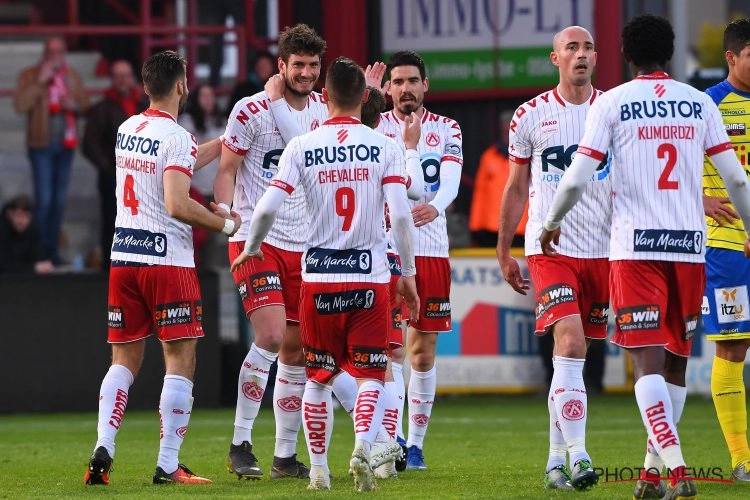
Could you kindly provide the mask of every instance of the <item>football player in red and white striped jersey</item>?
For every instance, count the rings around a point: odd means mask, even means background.
[[[750,226],[750,185],[727,136],[718,107],[707,94],[672,79],[663,71],[674,50],[674,32],[668,20],[646,14],[632,19],[623,29],[622,50],[635,78],[602,95],[590,110],[576,158],[560,184],[547,215],[540,241],[545,255],[556,255],[552,243],[559,244],[566,236],[559,224],[579,199],[585,185],[610,147],[616,159],[611,240],[612,272],[610,276],[612,303],[617,325],[613,342],[627,349],[633,362],[636,398],[651,445],[658,454],[659,462],[647,457],[647,476],[636,486],[660,494],[658,474],[664,464],[669,470],[672,489],[666,494],[670,498],[691,498],[697,495],[695,486],[686,473],[677,427],[685,401],[685,374],[692,341],[700,315],[705,278],[704,258],[706,225],[703,210],[702,172],[704,151],[713,161],[747,230]],[[745,245],[746,255],[750,246],[750,238]]]
[[[116,148],[117,186],[117,212],[109,286],[109,319],[108,342],[112,344],[112,364],[102,383],[99,400],[98,440],[84,479],[85,484],[107,484],[115,449],[115,438],[126,410],[129,388],[141,368],[146,338],[155,326],[164,351],[166,370],[159,408],[161,417],[160,448],[153,482],[157,484],[173,482],[195,484],[212,482],[195,474],[179,463],[178,453],[187,430],[193,401],[192,392],[197,338],[204,337],[201,323],[202,309],[198,280],[195,270],[191,225],[231,235],[241,226],[239,214],[224,212],[214,205],[215,215],[188,196],[193,171],[211,161],[216,155],[198,160],[201,154],[193,136],[176,123],[176,117],[183,107],[188,95],[185,60],[173,51],[163,51],[152,56],[144,63],[142,73],[145,89],[150,99],[149,109],[126,120],[118,130]]]
[[[606,339],[607,313],[609,302],[608,276],[609,233],[611,222],[612,193],[609,155],[603,158],[596,173],[589,179],[582,202],[565,222],[570,237],[564,240],[559,253],[563,256],[555,259],[544,256],[538,241],[543,220],[556,190],[572,160],[590,107],[603,94],[592,86],[591,79],[597,56],[591,34],[583,27],[571,26],[557,33],[553,40],[552,63],[559,68],[559,85],[521,105],[516,111],[510,125],[510,175],[502,201],[497,248],[498,260],[506,280],[518,292],[524,295],[529,287],[510,251],[513,235],[528,199],[529,214],[526,230],[525,251],[536,295],[536,334],[543,335],[551,333],[554,337],[553,374],[548,397],[550,444],[544,484],[546,488],[588,489],[598,482],[585,446],[587,412],[587,395],[583,377],[583,369],[588,344],[593,339]],[[569,453],[572,478],[565,461]]]
[[[414,113],[421,118],[422,127],[420,140],[417,148],[423,172],[424,192],[419,200],[410,202],[414,222],[417,229],[416,242],[417,265],[419,269],[418,288],[424,304],[416,322],[410,322],[407,339],[411,363],[411,376],[408,387],[409,419],[407,442],[407,469],[426,470],[422,452],[425,436],[435,397],[436,382],[435,357],[438,333],[452,331],[450,308],[450,268],[445,210],[457,196],[463,160],[461,128],[455,120],[429,112],[423,105],[424,95],[429,86],[424,61],[413,51],[401,51],[392,55],[385,66],[386,90],[393,98],[394,109],[382,114],[377,130],[390,137],[399,138],[404,119]],[[393,349],[392,368],[395,382],[392,386],[395,390],[394,398],[404,400],[402,368],[404,349]],[[369,80],[370,85],[379,86],[381,82],[379,77]]]
[[[360,387],[354,408],[355,446],[350,463],[358,492],[376,488],[370,464],[370,449],[384,417],[383,383],[388,355],[390,274],[386,256],[386,240],[383,222],[384,200],[388,200],[395,243],[403,262],[400,290],[413,313],[419,310],[419,299],[416,292],[413,228],[406,193],[406,173],[401,145],[363,125],[358,121],[365,90],[364,71],[350,59],[339,57],[330,65],[326,78],[330,115],[321,128],[292,140],[282,154],[278,173],[255,208],[244,252],[232,264],[233,270],[252,258],[265,259],[261,245],[286,197],[303,187],[313,225],[309,228],[303,259],[303,282],[301,294],[301,330],[306,356],[308,378],[303,405],[306,437],[311,460],[310,489],[330,489],[327,453],[332,427],[331,382],[342,369],[356,378]]]
[[[301,282],[301,254],[309,224],[304,195],[300,190],[289,197],[282,207],[277,220],[264,244],[265,261],[254,260],[234,271],[233,276],[243,301],[244,309],[254,328],[255,339],[240,369],[234,431],[227,467],[241,478],[260,479],[263,474],[252,451],[252,428],[260,407],[272,363],[278,358],[278,368],[274,392],[274,412],[276,423],[276,440],[271,478],[308,477],[309,469],[296,459],[297,436],[302,422],[301,405],[305,381],[304,359],[299,334],[299,293]],[[320,74],[325,42],[310,26],[299,24],[280,32],[279,41],[279,75],[272,77],[266,85],[266,90],[237,102],[232,110],[223,139],[222,157],[214,188],[217,203],[229,205],[249,219],[277,170],[280,156],[287,142],[296,135],[317,129],[329,114],[323,96],[312,90]],[[229,256],[230,263],[241,253],[248,232],[244,229],[230,239]]]

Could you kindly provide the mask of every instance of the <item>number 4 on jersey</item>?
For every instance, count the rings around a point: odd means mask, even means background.
[[[123,191],[123,205],[131,209],[131,215],[138,215],[138,210],[139,202],[136,196],[134,189],[134,180],[133,175],[127,174],[125,180]]]

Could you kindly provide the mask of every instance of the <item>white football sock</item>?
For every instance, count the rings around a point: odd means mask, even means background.
[[[554,402],[561,431],[567,445],[571,466],[582,459],[591,460],[585,448],[585,436],[587,416],[587,396],[583,378],[584,359],[571,358],[555,356],[554,371],[551,386],[554,393]]]
[[[343,409],[352,417],[356,401],[358,392],[357,380],[347,372],[342,371],[333,378],[332,388],[333,393],[339,401]]]
[[[331,387],[308,380],[306,384],[303,399],[303,429],[309,453],[311,467],[316,466],[323,467],[328,471],[327,453],[333,426],[334,413],[333,412]]]
[[[383,427],[389,437],[395,439],[397,435],[399,420],[399,408],[393,389],[394,382],[385,382],[385,390],[382,397],[383,405],[385,409],[383,419]],[[377,441],[381,442],[380,432]]]
[[[634,390],[639,409],[651,443],[667,467],[672,470],[685,466],[678,435],[673,419],[673,409],[667,385],[662,375],[650,374],[641,377],[635,384]]]
[[[665,382],[666,384],[672,406],[672,413],[675,426],[678,426],[685,404],[687,392],[687,388]],[[644,469],[649,470],[653,469],[661,473],[664,463],[651,443],[649,438],[647,441],[647,454],[644,463]]]
[[[564,438],[559,426],[558,421],[554,398],[554,390],[550,387],[547,400],[550,419],[549,424],[549,448],[548,461],[546,467],[546,473],[558,466],[566,464],[567,456],[567,446]],[[553,355],[553,367],[555,364],[555,358]]]
[[[385,387],[391,396],[397,412],[397,418],[396,431],[398,436],[404,439],[403,426],[404,403],[405,399],[406,391],[403,374],[403,364],[391,362],[391,368],[394,381],[384,383]]]
[[[97,429],[98,439],[94,449],[103,445],[111,457],[114,458],[115,452],[115,439],[121,425],[127,406],[129,388],[134,381],[134,377],[128,368],[122,365],[112,365],[103,379],[100,390],[98,421]]]
[[[354,410],[354,419],[355,441],[367,443],[370,445],[375,442],[376,436],[378,432],[382,427],[384,411],[384,399],[385,391],[383,385],[373,380],[366,380],[360,385]],[[369,453],[369,446],[365,451]]]
[[[422,449],[424,439],[427,429],[434,401],[436,388],[436,368],[434,365],[428,372],[420,372],[412,369],[411,374],[408,391],[408,399],[409,417],[407,447],[416,446]]]
[[[176,375],[165,375],[163,389],[161,395],[159,408],[161,423],[160,444],[157,465],[169,474],[177,470],[179,462],[178,454],[188,428],[193,402],[192,392],[193,384],[189,379]]]
[[[274,412],[276,427],[276,439],[274,456],[282,458],[290,457],[296,453],[297,438],[302,422],[302,397],[304,393],[306,381],[305,367],[286,365],[279,361],[278,365],[273,397],[274,401]]]
[[[266,386],[271,365],[276,359],[278,354],[260,348],[253,343],[242,365],[239,376],[236,411],[232,444],[239,445],[245,440],[252,444],[251,434],[254,421],[258,414]]]

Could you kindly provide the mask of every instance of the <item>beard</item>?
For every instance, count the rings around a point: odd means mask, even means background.
[[[187,94],[183,94],[180,99],[180,100],[178,104],[178,115],[182,114],[183,113],[187,103],[187,98],[188,98]]]
[[[294,88],[294,81],[287,78],[285,81],[286,90],[292,94],[298,97],[307,97],[313,90],[312,86],[309,91],[300,91]]]
[[[408,115],[417,110],[422,106],[424,100],[419,100],[414,96],[410,96],[413,100],[406,102],[401,102],[400,100],[397,106],[398,111],[404,115]]]

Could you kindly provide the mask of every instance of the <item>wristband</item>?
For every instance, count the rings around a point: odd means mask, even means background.
[[[419,154],[417,150],[415,149],[407,149],[405,153],[405,158],[419,158]]]
[[[222,233],[228,236],[230,236],[234,230],[235,226],[235,224],[234,220],[230,219],[225,219],[224,228],[223,226]]]
[[[217,206],[222,209],[228,213],[232,212],[231,211],[231,207],[228,204],[224,203],[219,203]]]

